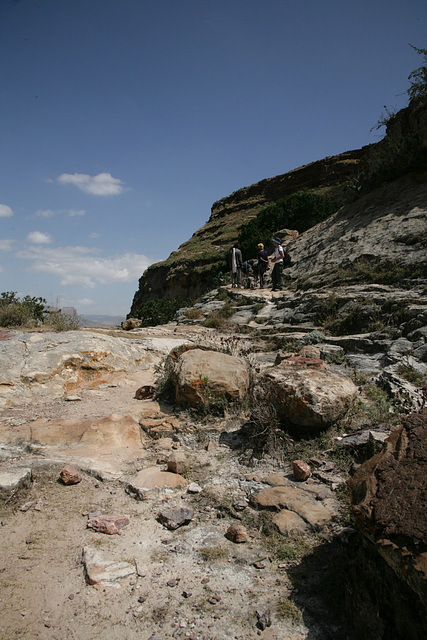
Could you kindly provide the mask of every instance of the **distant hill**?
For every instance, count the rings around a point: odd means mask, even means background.
[[[121,324],[125,320],[125,316],[95,315],[82,315],[82,326],[117,326]]]

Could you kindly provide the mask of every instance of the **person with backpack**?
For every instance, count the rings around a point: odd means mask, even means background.
[[[274,265],[272,272],[272,291],[281,290],[283,287],[283,273],[285,253],[281,244],[281,240],[275,236],[272,240],[274,247],[274,258],[271,260]]]

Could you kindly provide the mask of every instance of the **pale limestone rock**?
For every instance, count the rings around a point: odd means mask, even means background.
[[[287,360],[264,374],[271,397],[277,406],[279,418],[290,422],[295,425],[312,430],[324,429],[334,424],[346,414],[357,394],[357,388],[349,377],[335,371],[321,361],[296,357]]]
[[[0,471],[0,496],[8,497],[12,493],[29,487],[32,481],[32,472],[30,468],[14,469],[11,468],[4,471]]]
[[[185,454],[181,451],[176,451],[171,454],[168,459],[167,464],[167,470],[172,473],[179,474],[181,475],[186,472],[187,466]]]
[[[325,505],[318,502],[315,497],[302,489],[295,487],[278,486],[261,490],[252,500],[254,506],[259,509],[266,509],[280,511],[284,509],[292,511],[298,515],[314,529],[320,528],[327,525],[336,515],[335,511]]]
[[[94,585],[98,584],[102,586],[117,586],[114,584],[118,581],[136,574],[136,570],[134,565],[128,562],[118,562],[114,560],[106,558],[104,554],[87,546],[83,548],[82,557],[82,562],[85,568],[86,580],[89,584]]]
[[[145,499],[150,491],[168,489],[183,489],[187,484],[187,480],[178,474],[160,470],[158,467],[149,467],[140,471],[126,487],[126,491],[137,499],[141,500]]]
[[[242,358],[218,352],[194,349],[182,353],[175,364],[176,398],[180,404],[194,406],[214,404],[217,400],[236,401],[243,400],[247,393],[249,386],[249,368],[247,362]]]
[[[301,516],[294,512],[287,509],[282,509],[279,513],[274,516],[272,521],[282,535],[287,536],[307,532],[310,528],[310,527]]]
[[[0,424],[0,441],[9,445],[20,445],[24,442],[43,447],[46,452],[58,459],[78,464],[79,468],[91,468],[95,466],[100,470],[116,476],[121,475],[124,468],[131,462],[141,458],[145,453],[141,431],[137,422],[129,415],[113,415],[102,418],[88,418],[81,420],[56,420],[39,419],[26,424],[11,427],[5,424]]]

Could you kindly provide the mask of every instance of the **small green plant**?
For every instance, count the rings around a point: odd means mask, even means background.
[[[220,329],[224,330],[228,325],[228,319],[235,313],[235,309],[230,306],[226,305],[221,309],[213,311],[209,314],[207,316],[203,323],[204,326],[210,328]]]
[[[325,341],[325,334],[317,330],[314,330],[309,333],[305,335],[304,340],[303,340],[305,344],[314,345]]]
[[[49,326],[53,330],[59,332],[67,331],[76,330],[81,326],[82,322],[82,318],[75,313],[65,313],[59,309],[54,311],[49,311],[45,324]]]
[[[411,105],[415,106],[419,105],[427,100],[427,49],[418,48],[412,45],[410,45],[415,52],[424,57],[424,63],[417,69],[411,72],[408,78],[411,84],[407,92]]]
[[[201,548],[199,552],[204,562],[211,562],[218,561],[226,559],[228,556],[227,550],[218,546],[216,547],[205,547]]]
[[[295,229],[302,232],[310,228],[329,217],[338,209],[338,205],[326,196],[307,189],[303,189],[278,200],[264,208],[241,229],[239,236],[239,241],[244,259],[250,259],[255,257],[257,243],[261,242],[267,247],[271,245],[271,239],[279,230],[284,228]]]
[[[427,376],[417,371],[410,365],[401,363],[397,369],[398,374],[406,380],[412,384],[416,386],[423,387],[427,386]]]
[[[277,612],[279,617],[286,619],[292,620],[296,622],[302,620],[303,612],[294,601],[288,598],[280,598],[277,605]]]
[[[202,318],[203,314],[199,308],[195,307],[185,310],[184,314],[185,318],[191,320],[197,320]]]
[[[175,392],[175,388],[173,380],[173,358],[169,355],[161,360],[154,368],[154,371],[156,375],[156,399],[162,398],[166,400],[173,400]]]
[[[202,399],[202,403],[199,409],[199,413],[207,414],[210,413],[223,415],[225,410],[229,403],[227,399],[221,394],[216,393],[208,377],[201,374],[199,374],[199,379],[197,385],[199,393]]]

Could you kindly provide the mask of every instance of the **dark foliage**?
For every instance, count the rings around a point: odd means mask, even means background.
[[[141,319],[143,327],[154,326],[161,324],[165,324],[173,320],[174,317],[177,310],[184,307],[193,305],[193,301],[184,299],[177,297],[178,298],[164,299],[157,299],[143,303],[136,309],[134,317]]]
[[[271,244],[271,238],[284,228],[295,230],[301,233],[329,217],[337,210],[338,206],[328,198],[307,190],[302,190],[283,198],[261,210],[241,231],[239,235],[239,241],[244,259],[255,258],[257,250],[257,245],[260,241],[268,248]]]

